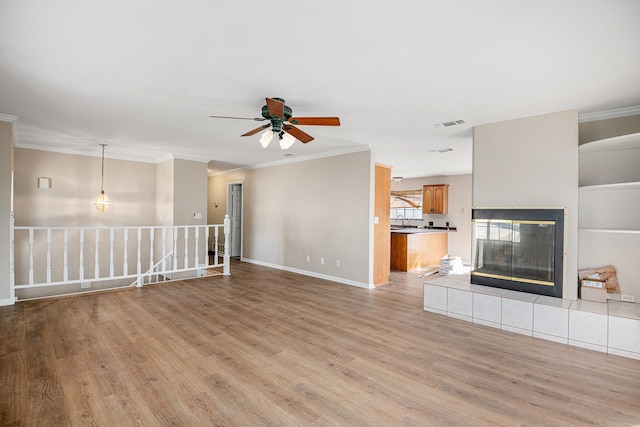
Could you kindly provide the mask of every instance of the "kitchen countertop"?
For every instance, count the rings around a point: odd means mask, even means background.
[[[413,234],[420,233],[429,233],[452,232],[458,231],[453,227],[446,228],[448,227],[443,227],[413,228],[392,228],[390,229],[391,233]]]

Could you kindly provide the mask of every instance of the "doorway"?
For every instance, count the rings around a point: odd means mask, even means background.
[[[229,183],[227,190],[227,214],[229,215],[231,228],[230,235],[231,246],[230,251],[230,256],[241,258],[242,254],[242,220],[243,198],[243,183]]]

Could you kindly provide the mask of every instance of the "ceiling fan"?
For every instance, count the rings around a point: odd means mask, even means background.
[[[340,126],[340,121],[338,117],[292,117],[292,110],[289,106],[285,105],[285,100],[281,98],[266,98],[266,104],[262,108],[262,117],[252,118],[233,117],[223,116],[209,116],[213,118],[238,119],[242,120],[267,121],[271,122],[261,126],[246,133],[240,136],[251,136],[263,130],[265,130],[260,139],[261,144],[265,149],[269,144],[274,135],[278,135],[282,149],[287,149],[298,139],[303,143],[307,143],[315,139],[294,125],[302,125],[335,126]]]

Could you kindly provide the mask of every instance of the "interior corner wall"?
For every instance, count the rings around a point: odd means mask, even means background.
[[[0,120],[0,244],[0,305],[7,305],[13,303],[13,298],[10,277],[10,223],[12,204],[12,185],[13,163],[14,136],[13,122],[9,122]]]
[[[174,159],[174,184],[173,207],[173,215],[174,225],[202,225],[206,224],[207,218],[207,186],[208,182],[207,171],[207,163],[178,159]],[[200,214],[201,218],[195,218],[194,214]]]
[[[155,209],[155,224],[161,226],[170,226],[174,224],[174,212],[173,208],[174,196],[174,160],[170,159],[156,165],[155,173],[156,183],[155,196],[156,200]]]
[[[578,112],[572,110],[496,123],[476,126],[473,135],[473,176],[472,195],[473,207],[565,207],[567,212],[563,298],[577,300],[578,208]]]
[[[370,232],[373,164],[370,150],[353,153],[313,159],[254,169],[246,169],[209,177],[209,192],[218,196],[218,200],[209,200],[209,205],[219,202],[218,213],[224,217],[226,202],[226,184],[234,182],[243,182],[243,259],[248,261],[365,287],[370,287]]]
[[[225,215],[227,212],[227,184],[226,179],[219,179],[220,175],[208,176],[207,195],[207,222],[210,224],[219,224],[223,223]]]

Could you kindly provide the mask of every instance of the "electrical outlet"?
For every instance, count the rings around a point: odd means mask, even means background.
[[[81,288],[91,288],[91,282],[82,282],[81,284]]]
[[[193,218],[196,219],[202,219],[202,213],[194,213]]]
[[[323,264],[325,263],[325,261],[324,257],[321,257],[320,259],[320,263]]]
[[[306,261],[309,262],[310,262],[310,257],[308,254],[306,257]]]
[[[336,267],[339,268],[340,266],[340,261],[338,260],[336,260]]]
[[[626,302],[635,302],[635,297],[632,295],[621,295],[621,301]]]

